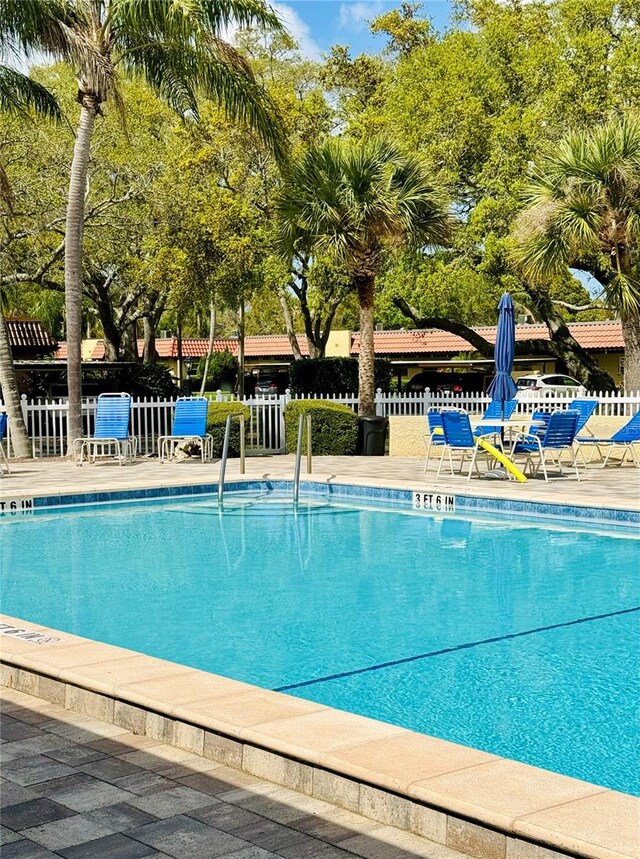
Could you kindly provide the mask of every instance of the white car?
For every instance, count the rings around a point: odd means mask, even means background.
[[[549,374],[545,375],[535,374],[522,376],[515,380],[518,390],[516,394],[516,399],[522,399],[530,396],[534,397],[543,394],[552,394],[563,393],[577,395],[583,388],[580,382],[573,378],[562,374]]]

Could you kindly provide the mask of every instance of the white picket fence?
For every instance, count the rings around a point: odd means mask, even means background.
[[[247,429],[247,448],[252,453],[278,453],[285,451],[284,406],[293,399],[320,399],[347,405],[358,412],[358,394],[310,395],[296,395],[288,391],[283,395],[245,398],[242,402],[249,408],[250,416]],[[21,400],[22,413],[32,442],[34,458],[65,456],[68,406],[66,399],[52,400],[28,400],[24,394]],[[482,414],[491,400],[485,393],[464,393],[432,392],[428,390],[424,393],[387,393],[377,390],[375,398],[376,412],[379,416],[412,415],[425,415],[429,408],[448,408],[463,409],[472,414]],[[132,401],[132,432],[138,440],[138,451],[141,456],[156,454],[158,436],[170,433],[174,404],[174,400],[143,398]],[[640,392],[620,394],[608,392],[585,393],[580,395],[598,399],[597,416],[631,417],[640,409]],[[547,394],[539,390],[518,401],[517,414],[529,414],[538,409],[548,411],[566,407],[575,394]],[[97,398],[88,398],[82,402],[85,433],[91,434],[96,407]],[[12,455],[11,437],[9,426],[6,442],[8,454]],[[220,401],[229,399],[219,391],[216,398]]]

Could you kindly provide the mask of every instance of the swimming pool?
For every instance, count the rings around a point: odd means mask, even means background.
[[[640,694],[640,626],[639,539],[627,530],[575,529],[572,525],[481,517],[432,515],[421,511],[309,500],[293,516],[290,502],[272,495],[232,497],[220,516],[211,498],[79,507],[1,521],[2,610],[17,617],[345,709],[631,793],[640,794],[640,769],[636,709]]]

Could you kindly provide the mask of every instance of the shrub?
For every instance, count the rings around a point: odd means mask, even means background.
[[[358,360],[354,358],[335,357],[336,358],[304,359],[292,362],[289,368],[290,387],[293,392],[303,394],[310,393],[331,394],[352,393],[358,390]],[[392,364],[387,358],[375,358],[375,387],[388,391],[392,376]]]
[[[286,404],[284,412],[286,445],[289,452],[296,451],[299,416],[310,413],[312,417],[312,454],[330,456],[355,455],[358,431],[358,417],[347,405],[319,400],[293,400]],[[307,443],[305,422],[303,445],[305,452]]]
[[[208,407],[207,426],[207,431],[213,438],[212,450],[214,458],[222,456],[226,421],[228,415],[245,415],[245,438],[248,431],[250,412],[249,408],[241,403],[237,402],[210,402]],[[229,456],[240,456],[240,421],[234,420],[231,428],[229,450]]]
[[[224,385],[233,390],[236,386],[238,371],[238,362],[235,356],[227,349],[219,352],[213,352],[210,358],[206,384],[207,391],[215,391],[219,389]],[[201,381],[206,362],[206,358],[201,358],[198,367],[197,376]]]

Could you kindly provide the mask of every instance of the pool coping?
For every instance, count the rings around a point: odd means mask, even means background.
[[[634,832],[640,820],[640,799],[635,797],[467,747],[287,695],[0,614],[0,684],[189,751],[367,816],[381,823],[403,828],[478,859],[554,859],[568,855],[597,859],[627,859],[640,856],[640,832]]]
[[[417,481],[415,489],[391,480],[377,481],[374,487],[369,479],[352,476],[343,478],[307,475],[300,483],[300,493],[324,497],[338,501],[345,500],[403,502],[409,504],[416,493],[434,499],[432,508],[424,512],[448,512],[445,508],[438,507],[435,498],[453,498],[453,507],[457,512],[506,513],[514,516],[544,518],[569,519],[586,524],[601,524],[640,525],[640,510],[607,503],[582,504],[574,502],[533,500],[510,497],[498,497],[480,492],[465,492],[449,487],[432,487],[428,492]],[[101,490],[97,492],[42,492],[32,495],[4,491],[0,500],[0,517],[82,504],[99,504],[129,501],[195,497],[217,493],[219,484],[214,482]],[[224,492],[243,491],[281,490],[293,494],[293,481],[274,477],[247,477],[235,478],[224,483]]]

